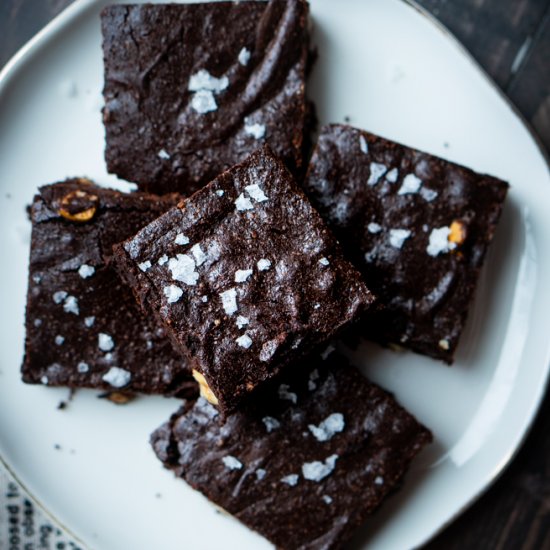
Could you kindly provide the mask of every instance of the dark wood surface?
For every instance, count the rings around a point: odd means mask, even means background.
[[[421,4],[453,32],[511,99],[537,132],[546,148],[550,152],[550,0],[418,0]],[[450,549],[471,549],[550,550],[550,394],[547,395],[535,425],[518,455],[499,480],[467,511],[425,548],[429,550]],[[0,0],[0,68],[4,65],[11,55],[46,23],[73,0]]]

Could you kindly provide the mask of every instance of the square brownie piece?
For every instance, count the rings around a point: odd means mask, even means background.
[[[373,300],[360,275],[343,257],[339,245],[283,164],[266,146],[250,156],[248,160],[223,173],[208,185],[139,232],[137,236],[114,248],[120,274],[127,280],[146,311],[156,315],[180,350],[191,358],[190,362],[204,393],[226,413],[231,411],[253,390],[279,373],[283,368],[297,360],[333,336],[367,309]],[[152,267],[140,269],[146,263]]]
[[[482,264],[496,228],[509,184],[490,176],[478,174],[467,168],[357,129],[342,125],[330,125],[323,128],[311,161],[305,183],[306,192],[339,239],[348,256],[363,274],[367,283],[384,307],[368,317],[366,336],[386,344],[397,344],[451,364],[464,325]]]
[[[106,159],[109,172],[136,183],[143,190],[159,193],[175,191],[188,195],[206,184],[224,170],[241,161],[266,141],[292,170],[301,168],[303,136],[308,110],[305,95],[306,66],[308,55],[308,4],[303,0],[272,0],[268,2],[257,1],[174,4],[144,4],[107,6],[102,12],[103,46],[105,71],[104,106],[104,122],[106,130]]]
[[[158,197],[141,193],[126,194],[99,187],[84,179],[72,179],[64,182],[42,187],[34,199],[31,211],[32,229],[26,321],[26,350],[22,370],[23,380],[28,383],[77,388],[83,387],[157,394],[183,394],[196,387],[185,361],[173,348],[162,329],[141,313],[130,290],[124,285],[111,265],[112,245],[128,237],[175,204],[180,196]]]
[[[182,409],[152,435],[151,440],[154,450],[165,466],[216,504],[282,549],[341,548],[389,494],[398,487],[413,458],[433,439],[431,433],[397,403],[391,395],[366,379],[342,357],[333,352],[326,361],[310,359],[300,375],[262,394],[262,398],[246,409],[230,415],[225,422],[208,402],[201,398],[189,409]]]

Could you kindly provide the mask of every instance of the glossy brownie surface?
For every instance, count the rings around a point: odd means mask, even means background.
[[[105,88],[104,122],[106,130],[106,159],[109,171],[138,184],[142,190],[160,193],[175,191],[188,195],[210,181],[222,171],[241,161],[265,142],[294,170],[302,166],[302,143],[308,108],[305,97],[305,76],[308,53],[307,21],[308,5],[304,0],[273,0],[269,2],[217,2],[161,5],[143,4],[107,6],[102,12]]]
[[[120,390],[160,394],[179,394],[193,388],[194,384],[184,360],[174,349],[161,328],[142,315],[130,290],[124,285],[111,265],[112,245],[130,236],[177,202],[178,196],[158,197],[141,193],[126,194],[96,186],[87,180],[74,179],[42,187],[34,199],[31,211],[32,231],[26,323],[26,351],[22,371],[24,382],[76,388],[87,387],[108,390]]]
[[[222,174],[207,186],[152,223],[115,250],[119,271],[134,290],[146,311],[156,316],[183,352],[188,352],[194,369],[204,376],[224,412],[233,410],[247,394],[291,364],[299,369],[298,359],[333,336],[367,309],[373,300],[360,275],[342,255],[339,245],[279,159],[267,147],[258,151],[243,163]],[[140,269],[147,262],[152,267]]]
[[[451,363],[464,325],[483,261],[497,225],[508,188],[507,183],[490,176],[478,174],[464,167],[348,126],[331,125],[323,128],[311,162],[305,184],[306,192],[339,239],[348,256],[362,273],[368,286],[377,295],[383,308],[369,318],[365,331],[366,335],[387,344],[397,344]]]
[[[397,403],[391,395],[368,381],[339,355],[333,352],[326,360],[310,358],[302,374],[266,390],[256,404],[229,416],[225,423],[214,407],[201,398],[191,407],[184,408],[153,434],[151,440],[155,451],[164,465],[215,503],[283,549],[340,548],[392,490],[398,486],[411,461],[431,439],[431,434]]]

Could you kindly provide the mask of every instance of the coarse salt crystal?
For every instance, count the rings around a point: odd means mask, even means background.
[[[249,336],[245,334],[236,339],[236,343],[241,347],[245,349],[249,349],[252,345],[253,341],[252,340]]]
[[[168,262],[168,268],[172,274],[172,278],[177,281],[182,282],[190,286],[195,286],[199,278],[199,274],[195,270],[195,260],[190,256],[182,254],[177,254],[176,258],[170,258]]]
[[[131,373],[124,369],[117,367],[111,367],[102,377],[103,380],[108,383],[112,386],[118,388],[124,387],[130,382],[131,378]]]
[[[379,181],[382,176],[386,173],[388,169],[384,164],[374,162],[370,162],[370,173],[369,178],[366,185],[372,186],[376,185]]]
[[[240,51],[238,55],[238,60],[241,65],[246,66],[248,63],[250,59],[251,55],[250,51],[245,47],[243,47]]]
[[[231,315],[235,313],[238,309],[237,302],[237,293],[235,288],[232,288],[219,294],[222,302],[222,306],[226,314]]]
[[[201,265],[206,261],[207,257],[205,253],[203,251],[200,246],[200,244],[195,244],[191,249],[191,251],[195,259],[197,267]]]
[[[224,457],[223,456],[222,461],[226,467],[230,470],[238,470],[243,468],[243,464],[237,459],[230,455],[228,455]]]
[[[411,173],[406,175],[404,179],[401,187],[398,192],[398,195],[410,194],[417,193],[420,188],[422,184],[422,180],[415,175]]]
[[[182,233],[178,233],[175,238],[174,240],[175,244],[180,245],[186,245],[190,242],[188,237],[186,236]],[[160,259],[159,262],[160,264]]]
[[[448,240],[451,231],[449,227],[442,227],[440,228],[436,228],[431,231],[429,238],[429,243],[427,248],[427,252],[430,256],[435,257],[442,253],[447,253],[457,247],[456,244]]]
[[[335,467],[336,461],[339,456],[335,454],[328,457],[324,462],[316,461],[302,464],[302,473],[305,479],[317,482],[321,481],[324,478],[331,474]]]
[[[308,427],[311,432],[318,441],[322,442],[330,440],[335,434],[343,431],[345,427],[344,416],[340,413],[334,413],[330,415],[317,426],[310,424]]]
[[[268,270],[271,266],[272,264],[270,260],[266,259],[260,259],[257,263],[257,267],[259,271],[264,271]]]
[[[138,264],[138,268],[143,272],[145,272],[152,267],[151,261],[147,260],[143,262]]]
[[[396,248],[401,249],[404,243],[411,235],[411,231],[404,229],[391,229],[389,233],[389,237],[390,245]]]
[[[368,144],[364,136],[360,134],[359,139],[359,143],[360,149],[364,154],[368,154]]]
[[[382,229],[381,225],[375,222],[372,222],[368,224],[367,228],[370,233],[374,234],[379,233]]]
[[[248,278],[252,275],[253,271],[252,269],[247,269],[243,270],[238,270],[235,272],[235,276],[234,278],[235,282],[239,283],[246,282]]]
[[[160,150],[159,151],[157,154],[158,157],[163,160],[167,160],[170,159],[170,155],[164,148]]]
[[[113,339],[111,336],[105,333],[99,333],[98,336],[98,345],[99,349],[105,352],[111,351],[115,346]]]
[[[299,476],[296,474],[292,474],[282,477],[280,481],[290,486],[294,486],[298,484]]]
[[[276,419],[272,417],[268,416],[262,418],[262,421],[264,424],[268,433],[270,433],[274,430],[278,429],[281,425],[279,421]]]
[[[164,287],[163,292],[166,298],[168,303],[176,303],[180,299],[183,294],[183,290],[175,285],[171,285]]]
[[[245,191],[248,193],[251,198],[257,202],[264,202],[268,200],[268,198],[258,184],[252,184],[245,187]]]
[[[80,277],[84,279],[92,276],[95,272],[95,268],[92,266],[86,264],[82,264],[78,270]]]
[[[246,197],[241,193],[235,202],[236,208],[239,211],[244,211],[253,209],[254,207],[250,199]]]

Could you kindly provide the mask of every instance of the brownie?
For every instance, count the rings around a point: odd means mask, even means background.
[[[262,1],[123,5],[108,6],[102,12],[102,22],[105,77],[103,117],[106,131],[106,159],[109,172],[136,183],[143,190],[160,193],[172,191],[190,194],[207,183],[224,170],[241,161],[266,141],[293,171],[301,168],[303,135],[310,109],[305,99],[305,80],[309,46],[307,28],[308,4],[303,0],[273,0],[267,3]]]
[[[299,369],[298,359],[333,336],[367,309],[373,300],[360,275],[343,256],[338,244],[281,161],[266,146],[250,156],[245,162],[230,169],[115,249],[115,256],[119,271],[133,289],[144,309],[157,317],[182,353],[186,354],[206,395],[226,413],[231,411],[253,390],[291,364]],[[149,261],[151,267],[144,271],[140,266]]]
[[[196,387],[185,361],[173,348],[163,329],[156,326],[150,318],[142,315],[130,290],[122,283],[112,265],[112,245],[128,237],[175,204],[179,197],[168,195],[162,198],[142,193],[126,194],[99,187],[84,179],[71,179],[64,182],[42,187],[34,199],[31,211],[32,229],[26,321],[26,344],[22,375],[26,383],[160,394],[186,394]]]
[[[432,438],[431,433],[397,403],[390,394],[368,381],[339,355],[334,352],[327,360],[309,359],[304,373],[262,395],[262,399],[223,420],[214,407],[201,397],[190,410],[182,409],[152,435],[151,440],[154,450],[165,466],[215,503],[282,549],[340,549],[354,532],[400,483],[412,460]]]
[[[478,174],[467,168],[357,129],[342,125],[329,125],[322,129],[304,184],[307,194],[338,237],[348,256],[363,274],[368,285],[385,307],[368,316],[364,334],[385,344],[396,344],[426,355],[452,363],[487,249],[493,237],[507,192],[508,184],[491,176]]]

